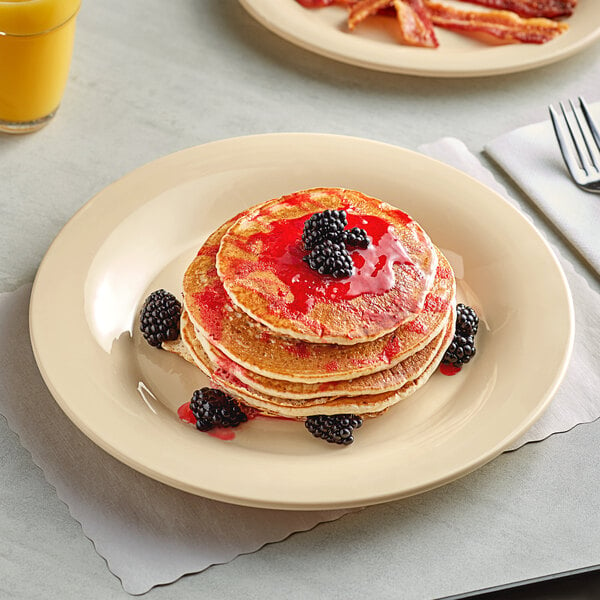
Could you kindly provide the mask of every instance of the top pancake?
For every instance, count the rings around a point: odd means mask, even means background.
[[[420,226],[405,213],[387,204],[356,191],[337,188],[316,188],[295,193],[261,204],[241,215],[229,228],[221,241],[216,261],[218,275],[233,304],[275,333],[314,343],[354,344],[379,338],[415,318],[422,310],[436,273],[437,253],[430,239]],[[371,241],[369,249],[349,248],[354,265],[354,273],[350,278],[336,279],[316,273],[302,260],[306,253],[301,240],[304,223],[312,214],[328,210],[346,210],[349,228],[356,226],[365,229]]]

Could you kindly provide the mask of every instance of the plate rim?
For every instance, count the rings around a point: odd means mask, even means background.
[[[242,505],[266,508],[301,510],[317,510],[355,507],[385,502],[424,492],[449,483],[479,468],[500,454],[538,419],[551,401],[567,370],[574,342],[574,317],[572,296],[565,274],[552,248],[536,228],[520,211],[497,192],[475,178],[441,161],[415,151],[384,142],[356,136],[303,132],[280,132],[248,135],[216,140],[188,148],[157,158],[123,175],[101,190],[76,211],[63,227],[53,241],[40,264],[31,291],[29,311],[30,338],[36,361],[43,379],[58,405],[68,417],[87,437],[114,457],[147,476],[179,489],[209,498]],[[459,176],[470,180],[493,196],[522,220],[543,246],[559,277],[568,307],[569,338],[563,350],[561,364],[543,398],[537,405],[537,410],[518,429],[510,432],[492,448],[483,454],[449,472],[435,483],[404,490],[401,494],[396,490],[374,497],[366,493],[344,502],[319,500],[297,503],[289,500],[260,498],[251,498],[205,489],[197,485],[191,487],[125,455],[102,439],[82,421],[56,387],[51,375],[45,368],[36,337],[38,322],[36,307],[39,301],[41,274],[47,269],[57,242],[62,239],[83,212],[90,209],[112,187],[126,179],[134,177],[160,162],[176,160],[178,156],[200,149],[213,148],[223,144],[252,143],[277,138],[284,143],[288,139],[301,137],[308,139],[347,140],[361,143],[374,144],[392,151],[414,155],[452,171]]]

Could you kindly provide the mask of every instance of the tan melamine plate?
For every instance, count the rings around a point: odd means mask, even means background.
[[[536,230],[496,193],[456,170],[414,152],[378,142],[341,136],[312,134],[269,134],[224,140],[185,150],[148,164],[117,181],[92,199],[70,220],[50,248],[38,272],[32,293],[30,319],[33,348],[45,382],[66,414],[93,441],[126,464],[165,483],[202,496],[259,507],[310,509],[358,506],[400,498],[443,485],[479,467],[499,454],[540,416],[564,374],[572,343],[572,310],[570,296],[560,267]],[[198,370],[177,357],[146,345],[137,328],[137,315],[145,296],[161,286],[179,295],[183,271],[208,233],[240,210],[271,197],[314,186],[343,186],[357,189],[401,207],[420,222],[449,257],[458,275],[460,297],[480,310],[481,318],[477,356],[460,374],[450,378],[438,373],[416,394],[357,431],[354,445],[342,448],[312,438],[301,423],[270,419],[254,419],[236,430],[234,440],[224,442],[179,421],[175,410],[206,382]]]
[[[405,46],[398,43],[393,19],[382,17],[371,18],[358,26],[354,33],[348,33],[346,25],[347,11],[342,6],[317,9],[305,9],[294,0],[240,0],[241,4],[263,25],[281,37],[303,48],[339,61],[376,70],[431,77],[465,77],[494,75],[520,71],[542,66],[570,56],[586,47],[600,37],[600,2],[596,0],[580,0],[575,12],[567,21],[570,30],[553,40],[543,45],[528,44],[488,45],[467,36],[436,28],[440,46],[436,50]],[[477,10],[478,6],[450,0],[443,0],[447,4]]]

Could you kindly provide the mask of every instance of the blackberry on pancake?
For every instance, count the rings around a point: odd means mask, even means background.
[[[320,213],[316,213],[307,219],[304,225],[302,239],[305,250],[310,251],[327,240],[335,242],[341,241],[342,237],[342,233],[347,223],[347,216],[345,210],[332,210],[328,209]]]
[[[354,227],[348,230],[344,230],[343,235],[343,241],[346,246],[353,247],[357,247],[365,249],[369,246],[370,241],[367,232],[363,229],[358,227]]]
[[[344,245],[327,239],[314,247],[310,253],[302,259],[313,269],[322,275],[330,275],[337,279],[345,278],[351,276],[353,271],[353,265],[352,260]]]

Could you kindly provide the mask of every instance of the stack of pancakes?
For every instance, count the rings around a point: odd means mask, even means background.
[[[213,385],[263,414],[302,419],[311,415],[348,413],[365,416],[375,416],[420,388],[434,372],[454,334],[455,312],[455,279],[450,265],[419,225],[401,210],[355,191],[336,188],[318,188],[294,193],[253,207],[225,223],[208,238],[188,268],[183,279],[183,306],[180,341],[163,343],[164,348],[182,355],[210,377]],[[302,258],[307,254],[302,241],[303,224],[312,214],[328,210],[346,210],[348,225],[364,227],[371,241],[368,248],[348,248],[355,268],[352,277],[337,280],[312,270]]]

